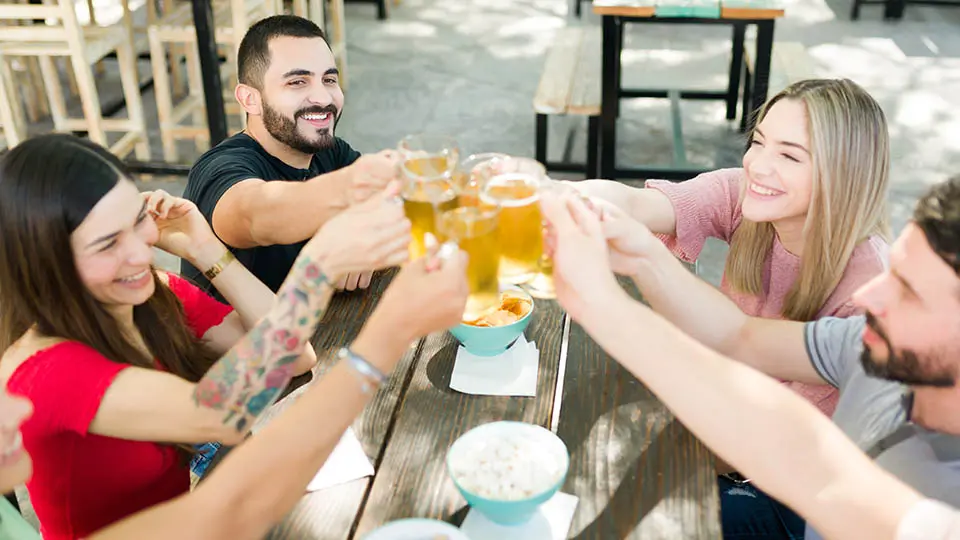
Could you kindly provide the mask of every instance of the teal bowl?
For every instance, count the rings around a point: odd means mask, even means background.
[[[456,440],[448,451],[446,460],[448,473],[458,490],[470,506],[493,522],[502,525],[519,525],[527,523],[535,514],[540,506],[554,496],[564,483],[569,466],[569,455],[565,445],[553,432],[536,425],[520,422],[498,421],[479,426],[469,431]],[[471,474],[478,476],[484,466],[478,462],[477,455],[488,461],[497,454],[496,443],[513,444],[523,439],[522,451],[526,454],[527,463],[534,459],[541,464],[553,463],[544,467],[544,476],[542,480],[531,481],[528,475],[529,467],[522,466],[523,460],[505,476],[497,480],[490,479],[468,478]],[[496,485],[502,486],[504,481],[522,487],[512,496],[497,497]],[[498,462],[507,465],[504,459]]]
[[[529,324],[532,315],[536,308],[535,303],[530,295],[519,289],[510,289],[510,292],[527,299],[531,302],[531,309],[524,317],[513,323],[507,325],[494,327],[479,327],[461,323],[457,326],[450,329],[451,333],[466,350],[473,355],[487,357],[499,355],[506,351],[523,333]]]

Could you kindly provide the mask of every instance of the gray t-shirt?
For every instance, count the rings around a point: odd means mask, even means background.
[[[866,374],[860,361],[865,318],[860,316],[848,318],[825,318],[805,324],[805,339],[807,350],[816,371],[829,383],[839,389],[840,396],[833,418],[838,427],[863,450],[872,456],[879,465],[926,496],[960,508],[960,437],[933,432],[908,422],[907,387],[901,384],[871,377]],[[808,526],[806,533],[806,540],[820,540],[821,536]]]

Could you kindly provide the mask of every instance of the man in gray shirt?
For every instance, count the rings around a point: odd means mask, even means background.
[[[867,326],[865,316],[844,319],[828,318],[805,324],[805,344],[813,367],[822,379],[840,390],[840,398],[833,416],[834,423],[879,465],[924,495],[960,507],[960,437],[928,429],[911,421],[914,398],[909,386],[868,375],[861,360],[863,353],[863,337]],[[815,532],[808,528],[805,539],[812,540],[820,538]]]
[[[925,496],[960,507],[960,436],[960,387],[956,386],[960,363],[960,263],[960,176],[933,188],[918,204],[914,217],[891,248],[889,270],[862,287],[853,299],[868,315],[846,319],[828,318],[809,323],[748,317],[719,291],[690,274],[650,232],[618,210],[603,204],[603,225],[615,270],[631,275],[654,310],[706,346],[780,380],[833,385],[841,391],[834,417],[835,424],[876,463]],[[702,396],[657,393],[669,405],[708,409],[715,404]],[[805,459],[824,459],[824,454],[800,456],[788,444],[776,453],[783,459],[783,474],[790,475],[790,463]],[[646,343],[658,339],[647,335],[643,321],[638,321],[633,337]],[[769,431],[768,436],[789,438],[789,424]],[[815,540],[820,535],[808,528],[806,538]],[[757,444],[752,440],[743,440],[743,445]]]

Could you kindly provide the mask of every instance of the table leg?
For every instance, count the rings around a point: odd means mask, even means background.
[[[752,120],[754,111],[759,110],[767,100],[770,67],[774,35],[774,19],[758,22],[756,55],[753,76],[752,102],[750,111],[745,111]]]
[[[618,19],[616,24],[617,46],[617,52],[616,61],[614,65],[615,69],[615,82],[617,90],[616,111],[617,118],[620,118],[620,91],[623,87],[622,80],[622,52],[624,48],[626,19]]]
[[[192,0],[193,13],[201,70],[211,148],[216,145],[227,137],[227,124],[222,93],[222,87],[219,62],[214,34],[213,14],[210,0]]]
[[[733,23],[732,49],[732,53],[729,76],[729,81],[726,102],[726,120],[732,120],[736,118],[738,101],[740,90],[740,80],[742,68],[745,36],[745,25],[741,23]]]
[[[615,16],[604,16],[602,24],[602,66],[601,89],[600,142],[600,178],[613,179],[615,166],[616,144],[616,125],[619,95],[619,88],[617,84],[617,66],[620,60],[620,38],[618,34],[618,22]]]
[[[904,13],[906,4],[906,0],[886,0],[884,6],[884,20],[902,20]]]
[[[587,179],[598,178],[603,178],[599,173],[598,169],[599,131],[599,117],[591,115],[588,119],[588,128],[586,162],[586,168],[585,175]]]

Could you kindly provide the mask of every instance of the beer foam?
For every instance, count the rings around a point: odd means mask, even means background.
[[[536,202],[540,199],[538,191],[540,183],[536,176],[527,173],[519,172],[508,172],[499,174],[490,180],[484,188],[480,198],[484,202],[490,204],[497,204],[503,207],[511,208],[527,206]],[[534,194],[520,199],[516,199],[501,197],[491,194],[489,191],[496,188],[510,188],[512,184],[521,184],[521,183],[532,189]]]

